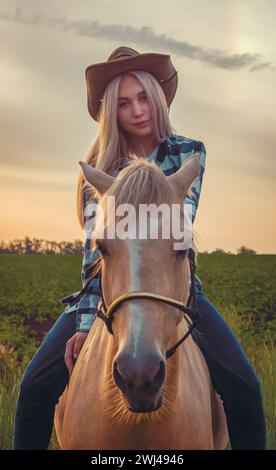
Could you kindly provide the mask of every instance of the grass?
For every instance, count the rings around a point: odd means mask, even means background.
[[[1,377],[0,390],[0,449],[12,449],[13,420],[20,379],[28,363],[46,332],[64,308],[59,302],[60,298],[80,289],[80,284],[81,255],[10,255],[0,254],[0,274],[2,281],[0,287],[0,370]],[[276,410],[275,345],[276,255],[238,255],[216,254],[212,255],[202,254],[199,258],[197,273],[201,279],[204,293],[223,315],[243,347],[250,361],[253,365],[262,384],[268,435],[268,449],[276,449]],[[56,438],[53,432],[50,449],[58,449]]]

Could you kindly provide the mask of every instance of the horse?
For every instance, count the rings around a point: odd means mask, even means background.
[[[96,450],[178,450],[221,450],[226,448],[228,441],[227,425],[222,402],[213,387],[207,364],[202,353],[191,335],[191,322],[185,313],[189,295],[189,278],[191,271],[186,250],[174,250],[175,237],[171,235],[167,238],[156,236],[156,227],[159,231],[165,222],[151,215],[155,222],[155,238],[149,235],[148,226],[142,228],[143,237],[123,237],[116,234],[113,238],[105,236],[107,229],[122,228],[122,217],[127,203],[136,209],[143,204],[166,204],[171,209],[173,203],[181,207],[181,221],[185,218],[183,201],[199,171],[199,154],[194,154],[186,160],[174,174],[166,176],[156,164],[138,157],[114,177],[84,162],[80,162],[86,182],[98,198],[101,217],[97,208],[94,235],[91,242],[100,252],[102,300],[109,313],[96,316],[76,362],[68,383],[56,406],[54,420],[57,438],[61,449]],[[114,208],[124,207],[122,212],[118,211],[112,219],[108,196],[113,196]],[[137,210],[130,220],[133,227],[138,220]]]

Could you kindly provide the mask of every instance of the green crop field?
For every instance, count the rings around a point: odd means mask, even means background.
[[[81,288],[81,255],[58,255],[32,254],[28,255],[8,254],[0,254],[0,274],[1,278],[0,291],[0,371],[1,375],[0,390],[0,449],[10,449],[12,444],[13,417],[20,378],[25,368],[44,335],[65,308],[59,303],[59,299]],[[262,384],[263,389],[268,435],[268,449],[276,449],[276,409],[275,349],[276,325],[276,255],[247,255],[217,254],[199,254],[197,272],[202,282],[202,287],[206,296],[217,308],[224,317],[241,343],[255,369]],[[58,447],[53,433],[50,449]]]

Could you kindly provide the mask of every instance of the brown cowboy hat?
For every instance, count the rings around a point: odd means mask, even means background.
[[[107,62],[92,64],[86,68],[85,73],[88,96],[87,94],[88,109],[90,114],[94,120],[98,121],[101,102],[105,90],[108,83],[117,75],[127,71],[136,70],[144,70],[152,74],[158,81],[164,92],[166,99],[169,108],[174,98],[177,88],[178,80],[177,72],[172,64],[169,55],[157,53],[146,53],[140,54],[135,50],[126,46],[122,46],[115,49],[108,58]]]

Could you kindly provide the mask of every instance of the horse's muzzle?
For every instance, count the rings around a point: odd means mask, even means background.
[[[145,413],[154,412],[158,410],[162,405],[163,402],[162,395],[160,395],[159,400],[158,398],[157,404],[153,405],[153,407],[149,407],[145,406],[141,407],[132,407],[128,406],[129,410],[134,413]]]
[[[118,355],[115,359],[113,365],[113,377],[116,384],[121,391],[128,407],[133,412],[150,412],[155,411],[162,405],[162,393],[166,372],[166,364],[164,359],[159,355],[154,355],[151,357],[144,357],[144,360],[134,360],[125,353]]]

